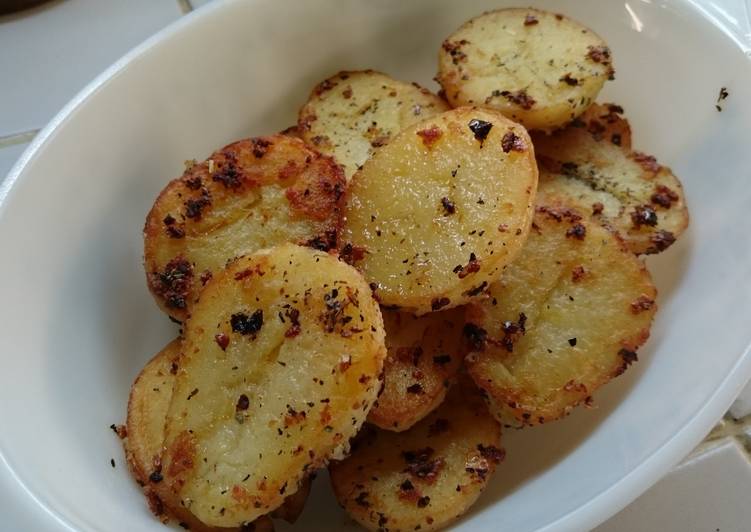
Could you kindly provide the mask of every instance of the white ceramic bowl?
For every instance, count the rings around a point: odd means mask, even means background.
[[[182,20],[140,46],[94,81],[41,133],[0,189],[0,505],[3,530],[161,530],[126,470],[119,441],[107,427],[124,419],[129,384],[145,361],[177,332],[149,298],[141,265],[143,219],[157,193],[169,178],[180,175],[184,159],[205,157],[213,149],[240,137],[277,131],[291,124],[313,83],[340,69],[374,68],[430,85],[441,40],[467,18],[508,1],[309,0],[305,2],[259,0],[216,3]],[[719,418],[750,373],[751,274],[751,205],[749,131],[751,120],[751,67],[739,35],[749,26],[726,9],[743,4],[680,1],[550,0],[530,3],[564,12],[591,26],[613,46],[618,76],[602,97],[622,103],[635,131],[635,146],[656,154],[684,180],[692,217],[691,228],[671,250],[648,261],[660,290],[660,310],[651,338],[635,367],[596,396],[596,409],[578,411],[567,420],[537,429],[506,433],[508,458],[482,500],[456,528],[467,530],[578,530],[596,525],[637,496],[691,449]],[[332,530],[351,526],[329,496],[325,478],[319,479],[298,530]],[[721,85],[731,92],[720,114],[714,106]]]

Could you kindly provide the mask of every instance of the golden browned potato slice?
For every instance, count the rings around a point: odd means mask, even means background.
[[[526,237],[531,219],[537,183],[537,170],[532,144],[525,130],[492,109],[458,108],[409,127],[373,155],[350,183],[342,240],[358,250],[363,258],[356,262],[384,305],[394,305],[419,314],[458,306],[481,294],[506,264],[516,256]]]
[[[409,531],[441,529],[467,511],[479,496],[505,454],[500,447],[500,426],[489,414],[478,392],[473,386],[462,384],[452,387],[445,402],[435,411],[406,432],[396,433],[367,426],[353,445],[352,455],[343,461],[331,463],[330,470],[332,485],[338,501],[355,520],[369,530]]]
[[[239,530],[206,526],[182,506],[167,506],[163,501],[161,456],[163,447],[165,421],[172,395],[174,380],[181,344],[179,338],[172,341],[145,366],[132,386],[129,400],[124,443],[126,457],[130,468],[137,481],[143,488],[151,509],[161,521],[173,520],[187,526],[190,530],[200,532],[215,532]],[[262,516],[252,523],[246,524],[244,530],[273,531],[273,524],[268,517]],[[286,501],[280,508],[290,513],[278,516],[284,518],[296,516],[304,503],[304,499]]]
[[[580,23],[561,15],[533,9],[510,8],[489,12],[468,21],[444,41],[439,56],[439,72],[437,77],[451,106],[472,105],[486,105],[494,108],[530,129],[552,129],[571,121],[582,113],[594,100],[605,82],[614,76],[610,50],[600,37]]]
[[[299,129],[304,140],[313,145],[323,153],[331,155],[342,165],[348,178],[369,158],[375,149],[385,144],[397,133],[408,126],[449,109],[447,102],[418,85],[401,82],[375,70],[341,72],[325,80],[315,87],[308,101],[299,112]]]
[[[181,178],[174,180],[161,192],[148,216],[144,230],[145,250],[145,266],[149,288],[162,309],[175,319],[184,320],[201,289],[215,273],[234,257],[285,242],[306,243],[322,250],[335,247],[341,220],[340,208],[346,183],[341,170],[329,157],[320,155],[299,140],[282,134],[237,141],[216,152],[203,163],[190,165]]]
[[[406,430],[423,418],[441,404],[449,387],[460,368],[463,355],[461,351],[462,327],[464,323],[464,307],[441,312],[434,312],[420,317],[404,312],[383,310],[388,356],[384,368],[384,385],[376,403],[368,415],[368,421],[384,429],[398,431]]]
[[[356,270],[326,253],[288,243],[235,260],[205,287],[184,329],[184,340],[167,421],[162,474],[174,500],[190,509],[202,522],[214,526],[236,526],[276,509],[306,475],[346,448],[349,438],[356,433],[376,398],[380,386],[379,377],[386,354],[381,313],[367,284]]]
[[[516,426],[540,424],[560,418],[581,402],[587,401],[595,390],[622,372],[637,359],[636,349],[646,341],[655,309],[656,290],[642,262],[623,247],[619,239],[598,223],[584,221],[575,211],[540,207],[527,243],[519,257],[489,289],[489,298],[471,305],[467,312],[468,323],[464,330],[471,352],[465,360],[470,375],[488,395],[492,409],[502,422]]]
[[[688,225],[688,212],[681,183],[669,168],[659,165],[654,157],[630,149],[630,131],[627,121],[620,116],[622,108],[610,104],[607,112],[599,105],[579,121],[550,135],[536,134],[533,139],[540,166],[539,203],[546,205],[570,206],[593,217],[620,235],[630,250],[636,254],[657,253],[669,247]]]

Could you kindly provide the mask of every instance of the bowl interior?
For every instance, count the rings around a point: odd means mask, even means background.
[[[463,21],[483,11],[510,4],[502,0],[474,1],[328,0],[288,3],[261,0],[215,5],[158,36],[105,79],[63,117],[39,145],[0,207],[0,289],[4,303],[0,308],[0,454],[36,499],[77,530],[161,530],[126,470],[119,441],[107,427],[123,421],[130,383],[146,361],[178,332],[158,310],[147,292],[141,265],[143,220],[155,196],[169,179],[181,174],[184,159],[205,158],[212,150],[238,138],[281,130],[295,121],[296,112],[315,83],[338,70],[372,68],[433,87],[439,43]],[[532,430],[506,432],[507,460],[475,509],[456,528],[470,530],[535,530],[557,523],[567,529],[592,526],[627,503],[692,446],[725,407],[749,370],[746,353],[751,315],[751,251],[747,245],[751,222],[745,211],[751,197],[746,178],[750,162],[746,125],[751,123],[751,70],[746,56],[728,36],[688,2],[527,1],[578,18],[605,38],[613,48],[618,79],[609,83],[601,99],[622,104],[632,124],[636,148],[654,154],[683,178],[692,215],[691,228],[673,248],[648,262],[660,291],[658,318],[638,364],[596,396],[594,410],[578,410],[567,420]],[[330,530],[352,526],[329,494],[322,475],[297,529]],[[722,86],[731,92],[720,114],[714,106]],[[617,491],[639,470],[641,480]],[[649,461],[669,447],[660,464]],[[619,496],[602,502],[604,492]]]

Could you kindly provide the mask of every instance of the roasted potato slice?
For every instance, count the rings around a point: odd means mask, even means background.
[[[165,421],[172,395],[174,380],[181,343],[179,338],[171,342],[148,362],[133,384],[129,399],[126,426],[126,437],[123,441],[127,460],[131,471],[138,482],[143,488],[151,509],[162,521],[174,520],[187,526],[190,530],[200,532],[218,532],[240,530],[206,526],[182,506],[166,506],[163,500],[162,488],[161,457],[163,446]],[[295,512],[299,513],[305,501],[291,500],[281,506],[279,510],[289,511],[289,515],[280,515],[281,518],[292,517]],[[263,516],[252,522],[255,531],[273,531],[273,524],[270,518]],[[245,530],[251,530],[247,524]]]
[[[287,243],[234,261],[204,288],[184,329],[184,340],[167,421],[162,474],[174,500],[190,509],[202,522],[214,526],[236,526],[276,509],[288,495],[296,491],[301,480],[343,449],[364,420],[380,389],[379,378],[386,354],[382,316],[367,284],[356,270],[326,253]]]
[[[181,178],[174,180],[161,192],[148,216],[144,230],[145,266],[149,288],[162,309],[177,320],[184,320],[203,285],[232,258],[284,242],[307,243],[319,249],[334,248],[341,223],[341,205],[346,184],[342,171],[333,160],[307,147],[301,140],[283,134],[237,141],[216,152],[203,163],[190,165]]]
[[[409,127],[373,155],[350,182],[342,241],[359,252],[356,263],[371,284],[383,305],[394,305],[419,314],[460,305],[479,295],[521,248],[527,234],[532,215],[537,183],[537,171],[532,144],[525,130],[492,109],[458,108]]]
[[[485,105],[500,110],[503,114],[530,129],[550,130],[569,122],[584,112],[594,100],[605,82],[614,76],[610,50],[601,38],[583,25],[565,16],[534,9],[509,8],[485,13],[468,21],[444,41],[439,56],[439,72],[437,77],[451,106],[472,105]]]
[[[490,479],[497,464],[505,457],[500,445],[500,426],[489,414],[477,390],[466,382],[452,387],[445,402],[435,411],[406,432],[396,433],[366,426],[354,444],[351,456],[340,462],[333,462],[329,467],[333,489],[339,502],[356,521],[369,530],[407,531],[440,529],[467,511],[477,499]]]
[[[388,355],[384,367],[384,385],[376,403],[368,415],[368,421],[384,429],[398,431],[406,430],[433,411],[444,399],[447,390],[461,366],[462,328],[464,321],[464,309],[462,307],[442,312],[434,312],[420,317],[404,312],[384,310],[383,314]]]
[[[359,71],[343,71],[325,80],[315,87],[308,101],[301,109],[299,115],[299,129],[303,139],[325,154],[332,155],[344,168],[348,179],[370,157],[375,149],[387,143],[393,136],[406,127],[449,109],[445,101],[419,85],[398,81],[382,73],[371,70]]]
[[[622,109],[614,105],[596,107],[581,120],[550,135],[536,134],[533,138],[540,168],[540,177],[538,203],[546,205],[569,206],[589,215],[619,234],[632,252],[639,254],[657,253],[669,247],[688,225],[688,212],[681,183],[669,168],[659,165],[654,157],[631,150],[630,130],[627,121],[621,117]]]
[[[534,425],[555,420],[565,415],[577,404],[588,401],[594,391],[625,370],[637,357],[636,351],[647,339],[655,310],[656,290],[643,263],[623,247],[619,238],[597,223],[585,221],[574,211],[540,206],[528,240],[521,254],[490,287],[488,299],[469,305],[464,332],[471,350],[465,360],[470,376],[487,394],[493,411],[503,423],[515,426]]]

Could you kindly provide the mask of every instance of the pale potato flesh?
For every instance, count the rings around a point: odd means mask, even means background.
[[[462,354],[461,338],[464,321],[464,308],[460,307],[442,312],[433,312],[417,318],[410,313],[388,310],[383,311],[388,356],[384,368],[384,385],[376,403],[368,415],[368,421],[386,430],[402,431],[408,429],[440,405],[461,366]]]
[[[136,379],[131,389],[126,426],[126,437],[123,441],[125,452],[130,469],[138,482],[142,487],[152,510],[158,518],[165,522],[169,520],[185,524],[192,532],[227,532],[240,530],[236,528],[222,528],[206,526],[181,505],[165,506],[161,469],[161,457],[163,449],[165,422],[172,395],[174,380],[181,344],[179,337],[171,342],[148,362]],[[288,500],[278,509],[286,512],[279,517],[286,519],[297,517],[305,500]],[[252,523],[256,532],[273,531],[273,523],[269,517],[261,516]]]
[[[489,12],[468,21],[446,39],[439,54],[439,71],[437,79],[443,88],[447,99],[452,106],[473,105],[485,105],[500,110],[503,114],[530,129],[549,130],[565,124],[583,113],[596,97],[605,81],[614,76],[610,51],[602,39],[580,23],[561,15],[534,9],[510,8]]]
[[[630,149],[631,142],[628,122],[620,116],[622,108],[608,104],[608,112],[588,113],[587,120],[579,121],[550,135],[536,134],[533,138],[540,168],[538,203],[550,205],[569,206],[590,216],[619,234],[633,253],[648,254],[661,252],[671,245],[687,227],[689,218],[682,184],[669,168],[658,164],[654,157]]]
[[[448,309],[462,304],[481,294],[487,285],[520,250],[529,229],[537,184],[537,169],[532,144],[525,130],[492,109],[458,108],[409,127],[373,155],[350,182],[342,240],[361,250],[365,256],[355,264],[363,272],[382,304],[396,306],[420,315],[438,308]]]
[[[174,499],[194,513],[204,523],[215,526],[237,526],[277,508],[305,476],[342,451],[366,417],[380,387],[379,377],[386,353],[381,312],[367,284],[356,270],[326,253],[286,243],[234,261],[206,285],[184,328],[184,339],[173,395],[167,419],[163,474]]]
[[[335,248],[341,220],[341,209],[346,182],[341,170],[333,160],[309,148],[299,139],[284,134],[238,141],[219,150],[202,163],[190,163],[183,176],[170,182],[160,194],[148,215],[144,231],[145,266],[149,288],[162,309],[175,319],[182,321],[189,315],[191,306],[210,277],[235,257],[286,242],[306,243],[320,249]]]
[[[406,127],[449,109],[447,102],[418,85],[396,80],[382,73],[371,70],[359,71],[343,71],[321,82],[313,91],[308,101],[300,111],[298,128],[303,139],[323,153],[333,156],[344,168],[347,178],[351,178],[377,148],[387,143],[393,136]]]
[[[469,306],[464,332],[471,351],[464,361],[470,374],[479,387],[487,393],[494,411],[501,421],[514,426],[535,425],[559,419],[581,402],[588,401],[595,390],[624,371],[637,358],[636,350],[646,341],[656,308],[656,290],[642,262],[624,248],[617,237],[595,222],[588,222],[571,210],[540,207],[527,243],[519,257],[490,288],[488,299]]]
[[[353,454],[342,462],[333,462],[329,468],[333,489],[338,500],[351,517],[368,530],[393,532],[420,530],[425,531],[441,529],[466,512],[478,498],[505,454],[501,447],[500,426],[488,412],[477,390],[466,382],[453,386],[444,403],[426,418],[405,432],[396,433],[366,426],[353,445]]]

